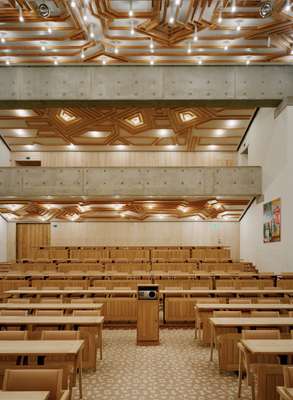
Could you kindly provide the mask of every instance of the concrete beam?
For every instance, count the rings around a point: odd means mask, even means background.
[[[177,101],[201,102],[220,101],[232,102],[240,100],[245,101],[253,101],[261,106],[278,102],[288,96],[293,96],[293,66],[79,66],[23,67],[2,67],[0,71],[0,101],[12,101],[15,107],[19,105],[14,101],[79,101],[86,100],[95,102],[116,101],[152,101]],[[1,104],[7,107],[9,103]]]
[[[8,168],[0,168],[0,199],[14,198],[25,199],[59,198],[78,198],[82,197],[93,198],[113,197],[117,196],[126,197],[146,197],[150,196],[163,197],[196,196],[257,196],[262,194],[261,167],[195,167],[179,168],[175,167],[163,168],[154,167],[134,168],[47,168],[36,167],[28,168]]]

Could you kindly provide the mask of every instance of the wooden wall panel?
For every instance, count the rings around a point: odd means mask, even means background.
[[[160,166],[164,167],[199,166],[232,166],[237,165],[237,153],[227,152],[126,152],[119,152],[19,152],[11,153],[12,161],[14,166],[16,160],[24,160],[29,156],[31,160],[40,160],[43,167],[116,167],[134,167],[138,166],[153,167]]]
[[[17,259],[29,258],[33,258],[36,248],[43,246],[50,246],[50,224],[41,223],[33,224],[23,224],[19,223],[16,227],[16,235],[17,255]]]
[[[239,260],[239,223],[235,222],[197,222],[105,222],[67,222],[55,223],[51,225],[51,246],[154,246],[227,246],[231,247],[231,255],[234,260]]]

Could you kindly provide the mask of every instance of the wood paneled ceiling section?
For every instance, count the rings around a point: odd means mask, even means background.
[[[147,64],[234,63],[239,64],[252,63],[291,63],[293,59],[292,49],[293,37],[293,14],[290,0],[273,0],[273,14],[266,18],[261,18],[259,10],[262,1],[244,0],[82,0],[0,0],[0,63],[7,64],[108,64]],[[39,3],[46,3],[52,10],[51,16],[43,19],[39,14],[38,7]]]
[[[124,151],[206,151],[236,151],[239,144],[254,114],[255,109],[206,108],[202,107],[190,108],[142,108],[126,107],[122,108],[110,107],[96,107],[90,108],[68,107],[63,109],[57,108],[36,109],[28,110],[0,110],[0,134],[12,151]]]
[[[130,199],[119,202],[111,200],[78,203],[66,202],[53,203],[45,202],[32,202],[22,201],[15,203],[0,202],[0,213],[7,221],[20,222],[38,222],[61,221],[173,221],[239,221],[241,216],[248,206],[251,200],[250,198],[205,198],[183,199],[167,200],[161,199],[151,200],[147,199],[143,200],[136,200]]]

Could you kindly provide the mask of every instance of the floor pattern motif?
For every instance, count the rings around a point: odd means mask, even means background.
[[[96,372],[88,371],[83,374],[83,388],[85,400],[175,400],[181,399],[208,400],[233,400],[237,398],[237,378],[235,374],[225,373],[219,373],[217,361],[209,362],[209,348],[201,346],[194,340],[194,329],[165,329],[160,331],[161,344],[157,346],[142,347],[136,345],[136,330],[104,330],[104,360],[98,363]],[[249,392],[244,383],[242,400],[250,400]],[[73,400],[78,400],[78,391],[74,388]]]

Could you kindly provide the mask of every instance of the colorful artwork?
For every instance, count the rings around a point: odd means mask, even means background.
[[[263,227],[264,233],[264,243],[277,242],[281,240],[281,199],[280,198],[264,204],[264,223]]]

